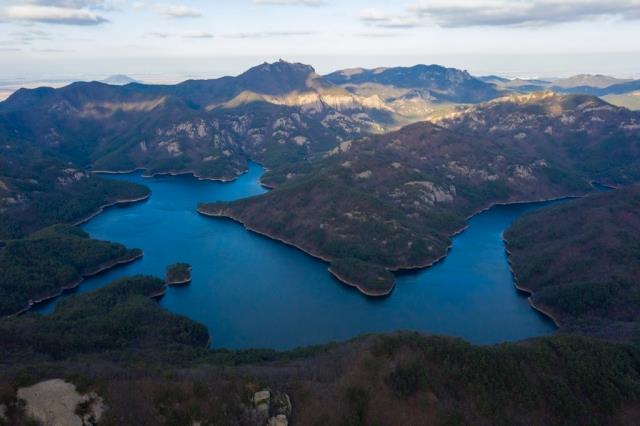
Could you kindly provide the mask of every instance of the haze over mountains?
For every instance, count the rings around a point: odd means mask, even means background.
[[[566,78],[555,78],[543,80],[535,79],[509,79],[496,76],[490,76],[480,77],[480,80],[494,84],[501,89],[511,90],[522,93],[527,93],[546,90],[562,93],[589,94],[601,97],[609,97],[615,95],[636,96],[638,91],[640,91],[640,80],[626,79],[620,79],[604,75],[597,75],[584,74]],[[616,105],[629,107],[633,109],[638,109],[635,104],[629,103],[629,99],[619,98],[616,99]]]

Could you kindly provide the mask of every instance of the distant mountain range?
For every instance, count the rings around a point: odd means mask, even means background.
[[[11,119],[4,120],[5,129],[14,136],[34,142],[38,147],[86,167],[91,166],[97,169],[122,170],[145,168],[149,173],[192,172],[201,177],[232,179],[244,170],[247,156],[271,165],[277,155],[301,159],[310,152],[331,148],[337,141],[367,132],[380,132],[394,123],[393,112],[375,97],[356,96],[322,79],[310,66],[279,62],[257,66],[236,77],[225,77],[213,80],[190,80],[177,85],[146,85],[137,83],[115,86],[96,82],[75,83],[60,89],[42,88],[30,90],[20,89],[0,105],[0,115]]]
[[[208,80],[189,80],[176,85],[144,85],[124,76],[114,76],[104,81],[121,85],[79,81],[62,88],[20,89],[0,105],[1,130],[14,139],[28,141],[31,148],[81,167],[119,171],[145,168],[149,174],[191,172],[203,178],[232,179],[245,170],[247,157],[273,167],[283,159],[294,161],[330,149],[342,141],[365,134],[380,133],[438,112],[443,107],[448,114],[456,103],[490,99],[500,94],[491,84],[483,83],[463,71],[437,66],[422,66],[365,71],[346,79],[345,71],[322,77],[309,65],[279,61],[259,65],[237,76]],[[376,84],[382,90],[367,92],[365,85]],[[360,82],[358,87],[342,83],[347,80]]]
[[[493,75],[480,77],[478,78],[484,82],[494,84],[498,87],[504,90],[510,90],[520,92],[532,92],[549,90],[560,93],[587,94],[597,96],[617,95],[640,90],[640,80],[626,79],[620,79],[604,75],[598,75],[583,74],[567,78],[543,80],[535,79],[509,79]]]
[[[138,83],[138,81],[126,75],[118,74],[116,75],[112,75],[101,81],[103,83],[113,85],[124,85],[132,83]]]
[[[0,215],[6,228],[2,235],[21,235],[37,227],[75,219],[59,209],[68,198],[43,200],[43,194],[76,194],[88,179],[68,179],[66,169],[78,171],[84,169],[123,171],[144,168],[148,174],[163,173],[192,173],[199,177],[228,180],[244,172],[249,158],[272,168],[282,162],[299,161],[314,153],[329,150],[342,141],[365,134],[385,131],[388,126],[396,126],[395,113],[375,96],[364,97],[352,94],[317,75],[311,66],[281,62],[259,65],[236,77],[225,77],[213,80],[190,80],[177,85],[148,85],[133,83],[119,86],[96,82],[78,82],[59,89],[48,88],[20,89],[0,104],[0,152],[3,166],[0,172]],[[65,208],[65,212],[77,212],[77,220],[88,210],[112,201],[114,194],[107,193],[87,203],[78,201],[79,208]],[[42,191],[42,180],[48,181],[48,190]],[[57,181],[65,182],[65,186],[55,187]]]
[[[40,225],[55,223],[68,216],[51,214],[43,223],[33,217],[61,210],[43,207],[41,187],[28,182],[45,180],[68,183],[62,192],[70,194],[85,180],[69,181],[65,169],[125,171],[142,168],[148,175],[159,173],[192,173],[198,177],[225,180],[232,179],[245,171],[247,159],[260,162],[274,171],[329,151],[349,140],[390,131],[406,124],[422,120],[441,120],[460,111],[461,107],[513,93],[501,77],[474,78],[468,72],[436,65],[419,65],[412,67],[343,70],[324,76],[318,75],[310,65],[281,61],[256,66],[237,76],[206,80],[190,80],[174,85],[149,85],[133,82],[127,76],[114,76],[105,81],[127,84],[118,85],[95,82],[77,82],[62,88],[20,89],[0,104],[0,132],[3,168],[0,174],[0,214],[13,224],[12,236],[34,227],[23,222],[28,218]],[[113,199],[115,194],[106,194],[81,208],[65,210],[82,212]],[[576,84],[590,82],[601,86],[613,80],[600,76],[572,79]],[[637,82],[631,81],[593,90],[631,90]],[[46,191],[56,193],[64,187],[57,188]],[[536,85],[548,84],[541,81],[532,81]],[[13,223],[21,217],[21,225]]]

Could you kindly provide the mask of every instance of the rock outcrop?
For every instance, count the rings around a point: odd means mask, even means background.
[[[25,402],[26,415],[44,425],[80,426],[97,424],[102,416],[105,406],[101,397],[94,393],[80,394],[74,385],[61,379],[54,379],[38,383],[32,386],[18,389],[17,397]]]
[[[292,406],[290,398],[287,393],[265,389],[254,393],[251,401],[253,405],[250,410],[250,415],[255,424],[273,426],[287,426],[292,412]]]

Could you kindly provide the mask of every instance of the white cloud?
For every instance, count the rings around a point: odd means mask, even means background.
[[[188,39],[209,39],[214,38],[214,35],[208,32],[202,31],[189,31],[180,34],[180,37]]]
[[[400,34],[393,32],[358,32],[350,34],[355,37],[370,38],[394,38],[400,36]]]
[[[160,3],[153,6],[155,11],[165,16],[173,18],[188,18],[201,17],[202,13],[197,9],[182,5]]]
[[[444,27],[533,25],[544,25],[580,21],[602,17],[611,17],[625,19],[640,19],[640,0],[532,0],[528,1],[512,0],[432,0],[419,2],[408,9],[420,18],[429,18]]]
[[[158,32],[153,32],[148,34],[151,36],[157,38],[171,38],[194,39],[210,39],[216,37],[211,33],[203,31],[185,31],[187,32],[176,33]]]
[[[63,49],[49,48],[36,48],[34,49],[30,49],[34,52],[45,53],[61,53],[66,52],[68,51]]]
[[[13,32],[9,34],[16,42],[23,44],[29,44],[35,41],[50,40],[54,37],[49,33],[36,28],[26,28],[21,30]]]
[[[414,16],[402,15],[392,13],[378,9],[371,8],[369,9],[360,10],[359,16],[360,20],[366,23],[377,27],[386,28],[396,28],[400,29],[405,28],[413,28],[420,25],[420,20]]]
[[[297,6],[310,6],[314,7],[319,6],[326,4],[323,0],[252,0],[252,4],[263,5],[269,5],[284,6],[288,5]]]
[[[257,32],[241,33],[225,34],[224,37],[229,38],[240,39],[257,38],[255,39],[278,37],[286,37],[299,36],[312,35],[316,33],[305,31],[267,31],[265,32]]]
[[[51,6],[72,9],[84,9],[82,8],[98,10],[114,10],[119,8],[126,0],[24,0],[21,2],[33,5],[47,6]]]
[[[36,22],[52,24],[73,25],[82,25],[86,26],[93,25],[98,25],[109,21],[105,18],[85,9],[77,9],[54,6],[28,5],[20,5],[16,6],[11,6],[5,9],[4,14],[7,19],[12,20],[30,22]]]

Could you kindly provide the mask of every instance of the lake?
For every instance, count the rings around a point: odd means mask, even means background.
[[[208,326],[214,348],[264,348],[287,349],[299,346],[343,340],[365,333],[399,330],[413,330],[458,336],[474,343],[484,344],[523,339],[552,333],[555,329],[553,323],[530,307],[525,296],[515,289],[502,241],[502,234],[517,217],[546,203],[519,204],[495,207],[472,218],[466,231],[454,238],[453,247],[446,259],[431,268],[398,274],[397,286],[390,296],[373,300],[334,279],[328,272],[326,263],[311,257],[294,248],[247,231],[240,225],[229,220],[204,217],[195,212],[198,202],[232,200],[264,193],[258,179],[264,170],[259,165],[251,163],[248,172],[232,183],[202,181],[186,175],[143,178],[140,173],[113,175],[109,178],[141,183],[151,188],[152,194],[147,201],[127,206],[110,208],[82,226],[93,238],[120,242],[131,248],[141,248],[145,253],[143,259],[86,280],[78,289],[67,293],[63,297],[101,287],[119,277],[136,274],[147,274],[163,277],[167,265],[177,262],[189,262],[193,267],[193,282],[187,286],[171,287],[159,303],[168,310],[185,316]],[[34,307],[35,312],[48,313],[55,308],[58,298]]]

